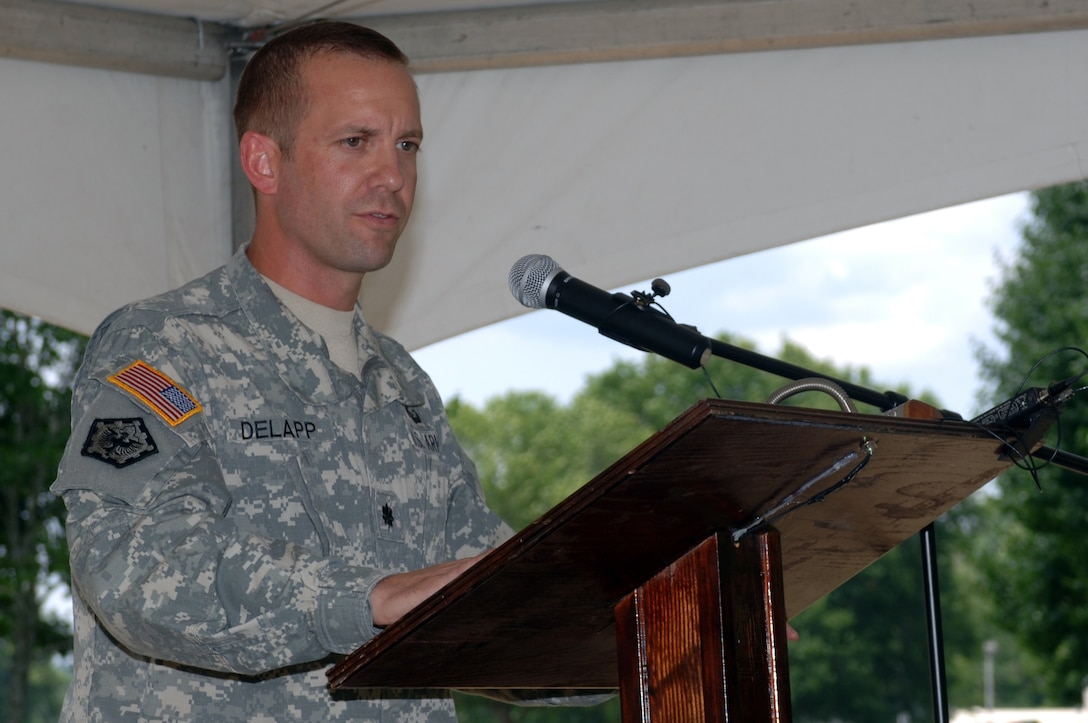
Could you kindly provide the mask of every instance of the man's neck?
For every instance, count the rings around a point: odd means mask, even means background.
[[[304,264],[298,263],[287,254],[281,254],[265,245],[251,243],[246,250],[247,257],[259,273],[286,289],[310,301],[340,311],[348,311],[353,310],[360,292],[363,274],[350,274],[331,271],[321,274],[306,273]]]
[[[317,333],[324,339],[332,360],[337,366],[358,378],[360,377],[360,368],[358,351],[354,328],[355,318],[354,311],[339,311],[314,302],[293,292],[274,281],[265,277],[266,282],[280,301],[306,326]]]

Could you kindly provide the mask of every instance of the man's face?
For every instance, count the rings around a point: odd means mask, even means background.
[[[297,263],[313,264],[316,272],[335,270],[361,274],[387,265],[411,211],[416,183],[416,155],[423,136],[416,84],[404,65],[382,60],[368,60],[344,53],[311,58],[302,68],[302,78],[307,88],[309,104],[295,132],[289,156],[280,160],[275,207],[279,227],[295,247]]]

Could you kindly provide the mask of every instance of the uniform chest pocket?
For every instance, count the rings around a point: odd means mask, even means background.
[[[380,554],[387,564],[426,564],[442,554],[436,547],[443,538],[443,525],[446,505],[443,490],[448,483],[448,469],[445,473],[438,434],[398,403],[393,403],[366,417],[364,422],[366,461],[369,478],[371,528],[379,542]]]
[[[229,458],[233,463],[225,476],[233,496],[231,514],[240,528],[270,539],[282,539],[324,555],[328,554],[331,546],[326,519],[313,498],[318,493],[307,480],[310,468],[303,453],[292,442],[277,445],[261,444],[251,445],[231,456],[225,452],[221,453],[221,459]]]

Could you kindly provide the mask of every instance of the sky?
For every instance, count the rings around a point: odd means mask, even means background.
[[[856,368],[867,367],[875,381],[889,388],[906,382],[915,393],[927,390],[935,394],[944,407],[970,418],[985,409],[976,397],[981,389],[975,346],[997,348],[988,304],[994,284],[1000,279],[999,259],[1013,260],[1021,238],[1021,227],[1029,218],[1029,196],[1021,192],[842,232],[664,276],[672,292],[660,302],[678,322],[696,325],[706,335],[724,332],[753,341],[761,354],[774,357],[785,339],[798,343],[817,358]],[[603,337],[592,327],[553,310],[539,310],[417,350],[414,354],[447,400],[456,395],[480,408],[490,398],[512,390],[541,390],[566,403],[580,388],[587,375],[607,369],[618,359],[639,359],[646,354]],[[616,289],[621,291],[650,290],[648,281]],[[556,260],[568,273],[590,284],[596,283]]]

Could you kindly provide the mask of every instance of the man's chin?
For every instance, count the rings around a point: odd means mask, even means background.
[[[377,244],[373,242],[366,243],[365,252],[357,259],[356,270],[362,273],[367,273],[373,271],[377,271],[386,267],[392,262],[396,244],[396,240],[382,244]]]

